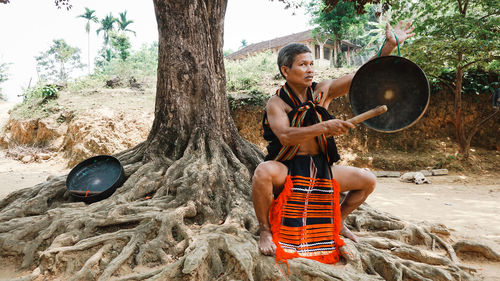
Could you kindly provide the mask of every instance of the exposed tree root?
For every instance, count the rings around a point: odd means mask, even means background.
[[[463,240],[456,242],[453,246],[453,250],[454,248],[455,252],[460,254],[465,252],[469,252],[476,253],[480,254],[486,258],[493,261],[500,261],[500,252],[487,245],[482,244],[474,241]]]
[[[465,252],[476,252],[493,261],[499,261],[500,254],[490,247],[470,241],[462,241],[452,244],[448,230],[443,225],[416,225],[377,211],[365,204],[351,215],[346,222],[352,229],[359,231],[360,243],[346,241],[353,258],[348,262],[332,266],[305,259],[289,260],[289,268],[276,264],[274,258],[261,255],[258,251],[256,234],[257,225],[250,199],[250,173],[262,156],[251,144],[240,143],[237,150],[222,142],[212,140],[197,132],[192,137],[182,157],[177,160],[155,158],[144,161],[144,144],[117,155],[125,167],[127,182],[108,199],[88,205],[80,202],[72,202],[65,190],[65,177],[59,177],[33,187],[12,193],[0,202],[0,250],[3,257],[17,257],[19,267],[31,269],[32,273],[19,280],[35,280],[41,278],[67,280],[281,280],[286,273],[291,280],[473,280],[473,270],[461,264],[459,256]],[[253,155],[242,162],[239,155]]]

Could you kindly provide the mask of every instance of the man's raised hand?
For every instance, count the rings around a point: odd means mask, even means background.
[[[397,45],[396,39],[394,35],[396,35],[398,39],[399,46],[403,45],[404,41],[409,38],[415,35],[416,34],[411,32],[415,29],[414,28],[411,24],[411,21],[408,21],[405,25],[403,21],[400,21],[394,28],[392,31],[390,26],[388,22],[386,25],[386,42],[395,46]]]

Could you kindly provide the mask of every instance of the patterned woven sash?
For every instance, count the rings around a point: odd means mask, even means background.
[[[323,95],[322,91],[316,98],[313,98],[313,88],[308,86],[307,93],[308,100],[304,103],[301,104],[300,101],[291,90],[287,84],[286,84],[276,91],[276,95],[280,96],[285,102],[294,108],[295,112],[290,122],[290,126],[295,127],[303,127],[305,119],[309,119],[311,123],[318,123],[323,121],[323,117],[316,109],[316,107],[319,103]],[[284,161],[293,159],[300,147],[300,143],[294,146],[282,146],[282,147],[274,159],[277,161]],[[327,137],[323,134],[317,137],[317,141],[322,152],[327,157],[327,161],[330,162],[329,156],[327,152]]]
[[[271,205],[270,214],[271,231],[273,236],[273,241],[277,247],[276,252],[276,262],[284,262],[288,259],[298,257],[307,258],[330,264],[338,262],[340,256],[339,247],[345,245],[344,241],[338,236],[341,226],[339,195],[340,188],[337,182],[331,178],[331,172],[328,163],[323,155],[312,156],[306,155],[299,155],[287,162],[289,169],[289,174],[286,179],[284,189]]]

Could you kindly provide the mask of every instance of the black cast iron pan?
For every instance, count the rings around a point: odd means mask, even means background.
[[[93,203],[104,199],[112,195],[118,187],[122,185],[125,179],[124,169],[119,160],[112,156],[104,155],[99,155],[82,161],[71,170],[66,180],[66,186],[71,196],[77,200],[86,202],[87,203]]]

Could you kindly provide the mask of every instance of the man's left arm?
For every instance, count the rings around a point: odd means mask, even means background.
[[[397,46],[396,37],[398,38],[398,42],[401,47],[405,40],[415,35],[415,34],[411,32],[415,29],[411,25],[411,21],[405,24],[402,20],[395,27],[393,31],[388,23],[386,25],[386,41],[380,53],[380,56],[385,56],[389,55],[394,51]],[[354,76],[354,73],[352,73],[341,77],[337,79],[327,80],[320,82],[316,87],[316,91],[321,91],[329,93],[324,97],[324,104],[327,106],[333,99],[347,94],[349,90],[352,80]],[[371,60],[377,57],[377,55],[369,59]]]

